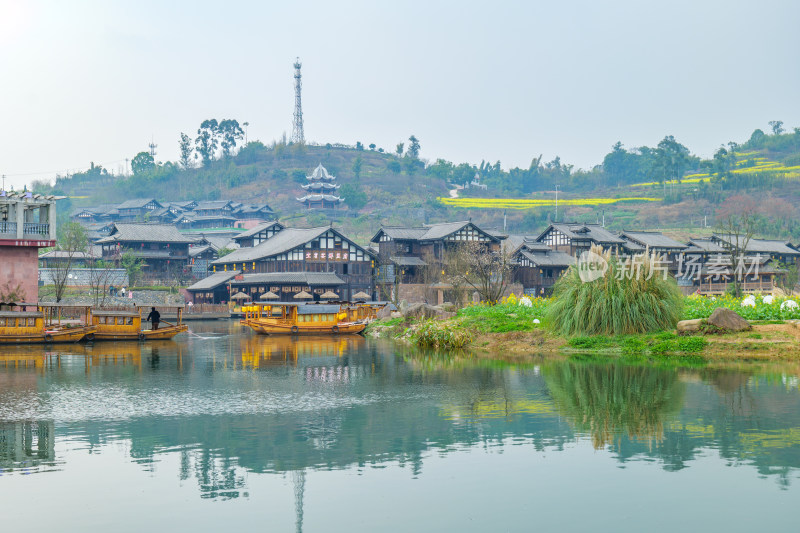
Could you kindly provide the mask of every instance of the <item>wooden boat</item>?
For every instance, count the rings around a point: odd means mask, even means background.
[[[76,320],[55,321],[51,318],[54,314],[51,310],[54,306],[35,304],[29,304],[36,307],[37,311],[13,310],[14,307],[26,309],[28,305],[14,305],[10,311],[0,311],[0,344],[33,344],[56,343],[70,343],[79,341],[88,335],[92,335],[98,329]]]
[[[91,315],[91,322],[97,329],[94,335],[94,340],[101,341],[114,340],[118,341],[125,340],[161,340],[170,339],[180,333],[188,330],[188,326],[182,323],[182,308],[177,308],[177,322],[173,324],[162,320],[160,326],[157,330],[149,329],[142,329],[142,308],[138,307],[128,311],[93,309]]]
[[[360,320],[348,320],[348,313],[338,304],[296,303],[280,302],[280,303],[244,306],[245,317],[241,322],[260,334],[269,335],[332,335],[361,333],[367,325],[366,321]]]

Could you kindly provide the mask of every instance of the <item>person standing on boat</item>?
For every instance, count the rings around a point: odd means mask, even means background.
[[[159,325],[160,319],[160,314],[155,307],[152,307],[150,312],[146,320],[152,322],[152,330],[157,330]]]

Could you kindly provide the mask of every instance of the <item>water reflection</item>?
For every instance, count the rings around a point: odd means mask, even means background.
[[[787,488],[800,465],[800,401],[796,380],[776,374],[709,369],[681,370],[617,364],[538,360],[522,365],[428,353],[356,337],[288,338],[241,334],[224,324],[195,326],[196,335],[174,342],[77,345],[47,351],[39,347],[14,347],[0,355],[0,465],[3,471],[41,472],[58,464],[58,441],[100,453],[112,442],[129,442],[129,459],[150,472],[163,457],[179,456],[178,478],[195,482],[203,498],[235,499],[247,492],[247,473],[287,475],[293,479],[300,523],[305,472],[398,465],[419,479],[431,454],[442,457],[472,448],[501,450],[511,445],[523,445],[535,452],[571,453],[568,445],[589,440],[595,448],[607,448],[621,465],[635,460],[656,461],[666,470],[678,472],[712,452],[735,465],[753,464],[760,475],[774,476]]]
[[[573,422],[578,431],[590,433],[595,449],[620,441],[621,435],[627,435],[629,439],[643,440],[649,442],[663,439],[665,420],[675,416],[682,408],[684,400],[684,387],[674,370],[642,366],[632,366],[616,363],[598,364],[572,361],[547,365],[544,370],[545,381],[559,411]]]

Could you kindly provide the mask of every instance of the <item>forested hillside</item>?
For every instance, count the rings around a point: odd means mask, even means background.
[[[116,177],[98,165],[82,173],[59,177],[52,186],[37,182],[33,188],[72,197],[61,209],[62,214],[73,206],[120,202],[126,198],[153,196],[160,200],[213,199],[225,198],[252,203],[265,202],[292,224],[318,224],[333,221],[364,238],[383,224],[412,224],[470,218],[487,226],[528,233],[536,232],[556,216],[556,188],[559,201],[558,220],[603,221],[612,228],[646,228],[701,233],[712,229],[719,218],[747,211],[754,215],[758,232],[766,236],[800,239],[800,128],[787,132],[780,121],[771,121],[769,134],[758,129],[742,144],[731,141],[720,147],[711,159],[700,159],[672,136],[666,136],[656,147],[624,147],[618,142],[594,169],[577,170],[557,157],[545,163],[540,155],[533,158],[530,167],[504,170],[500,161],[473,164],[420,159],[420,141],[414,136],[388,153],[374,146],[308,145],[278,141],[267,145],[255,140],[238,149],[241,133],[237,121],[204,122],[194,142],[182,133],[180,162],[159,163],[144,151],[133,157],[130,175]],[[335,213],[303,210],[296,198],[303,195],[300,185],[320,162],[336,177],[347,207]]]

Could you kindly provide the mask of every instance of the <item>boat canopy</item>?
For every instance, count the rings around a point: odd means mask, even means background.
[[[140,315],[136,312],[124,311],[102,310],[93,310],[92,313],[95,316],[103,316],[126,317],[137,317]]]
[[[298,314],[304,315],[309,314],[321,314],[336,313],[340,311],[340,305],[323,305],[313,304],[315,305],[298,306]]]
[[[17,311],[2,311],[0,314],[0,318],[41,318],[43,315],[39,312]]]

